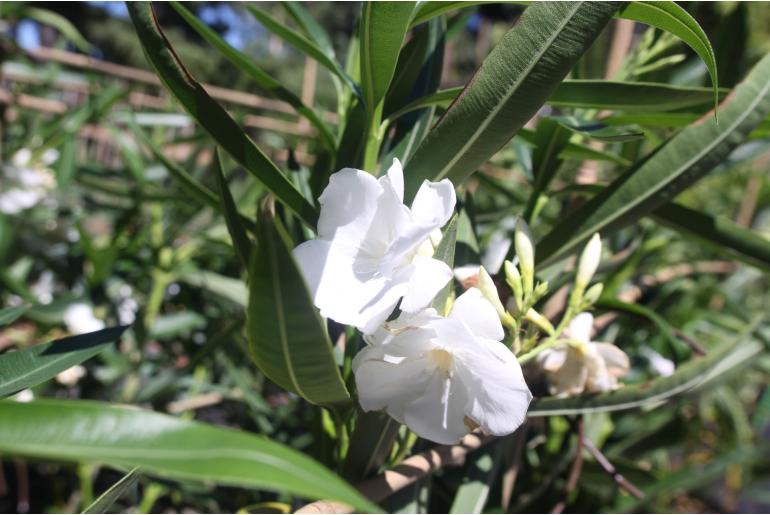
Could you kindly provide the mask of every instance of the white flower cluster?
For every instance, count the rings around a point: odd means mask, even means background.
[[[48,167],[58,159],[58,152],[52,149],[45,151],[37,160],[30,149],[24,148],[16,152],[12,157],[10,162],[2,165],[2,181],[0,181],[0,213],[9,214],[17,214],[38,204],[57,185],[53,173]]]
[[[367,346],[352,360],[360,404],[365,411],[383,410],[422,437],[440,443],[455,443],[476,427],[491,435],[510,434],[523,422],[532,397],[515,354],[504,342],[506,326],[515,334],[523,318],[517,318],[503,307],[491,278],[481,267],[475,285],[457,298],[446,316],[431,307],[436,295],[452,280],[453,272],[446,264],[432,257],[438,234],[452,215],[455,205],[454,187],[449,180],[423,183],[410,208],[403,204],[404,184],[402,167],[397,159],[379,180],[364,171],[347,168],[335,173],[320,198],[321,210],[318,226],[318,238],[301,244],[293,252],[321,314],[340,323],[356,326],[364,335]],[[577,390],[577,382],[593,391],[604,381],[610,387],[617,386],[617,365],[628,364],[599,346],[595,352],[587,338],[582,347],[549,345],[550,351],[542,360],[546,373],[560,375],[558,371],[578,368],[573,355],[576,351],[592,358],[579,360],[583,367],[575,378],[551,380],[552,389],[562,392],[561,381],[569,384],[568,394]],[[547,290],[547,284],[534,284],[534,245],[525,224],[518,224],[515,239],[519,268],[506,262],[506,271],[515,296],[515,308],[528,320],[554,333],[550,322],[530,308]],[[591,260],[581,259],[580,296],[598,266],[597,237],[591,243]],[[583,338],[571,325],[572,339]],[[387,320],[397,307],[400,313],[396,319]],[[576,322],[585,325],[586,317],[577,317]]]

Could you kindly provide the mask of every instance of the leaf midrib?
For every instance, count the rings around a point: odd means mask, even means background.
[[[449,162],[442,168],[435,178],[436,181],[443,179],[455,164],[461,159],[465,152],[480,136],[492,122],[511,96],[516,93],[532,70],[540,61],[542,56],[551,49],[552,44],[574,17],[578,10],[582,7],[585,2],[575,2],[576,6],[570,14],[564,18],[562,22],[547,41],[542,50],[534,57],[521,75],[520,78],[506,94],[501,99],[493,109],[488,117],[483,121],[472,135]]]

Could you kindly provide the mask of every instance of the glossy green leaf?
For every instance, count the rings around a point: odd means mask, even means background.
[[[449,177],[457,186],[500,149],[539,109],[609,21],[620,4],[608,2],[542,2],[529,6],[518,22],[495,47],[460,95],[425,139],[407,165],[406,199],[413,196],[424,179],[437,180]]]
[[[220,105],[212,99],[179,60],[160,27],[149,2],[129,2],[127,6],[146,57],[171,93],[211,136],[237,161],[269,190],[285,205],[309,226],[315,226],[318,214],[316,208],[308,202],[291,182],[255,144]]]
[[[713,216],[691,209],[676,203],[669,203],[653,211],[652,216],[658,222],[686,235],[693,236],[698,240],[707,244],[718,252],[723,253],[731,257],[766,270],[770,270],[770,241],[766,237],[751,230],[739,226],[726,218]]]
[[[242,216],[239,212],[231,193],[229,186],[225,178],[222,170],[221,157],[217,151],[214,158],[214,167],[220,192],[220,199],[227,227],[233,243],[236,253],[245,269],[248,269],[252,250],[252,244],[247,235],[246,229],[242,221]]]
[[[358,87],[348,74],[343,70],[327,49],[322,48],[315,42],[310,40],[293,30],[287,27],[263,10],[249,4],[244,4],[244,6],[266,29],[282,38],[287,43],[293,47],[316,61],[340,79],[351,88],[351,90],[359,96]]]
[[[332,499],[347,503],[359,510],[373,512],[380,510],[327,469],[299,452],[260,436],[177,418],[144,410],[111,406],[103,403],[80,401],[41,400],[28,403],[0,401],[0,450],[3,454],[43,459],[106,463],[120,466],[141,467],[144,472],[170,478],[212,482],[218,484],[285,492],[313,499]]]
[[[266,213],[259,217],[258,225],[257,250],[253,253],[249,273],[249,305],[247,313],[247,328],[251,354],[257,365],[267,377],[280,386],[299,395],[312,403],[324,405],[345,402],[350,398],[333,355],[332,346],[325,325],[313,303],[305,281],[291,253],[292,246],[279,220],[270,218]]]
[[[22,306],[11,307],[5,308],[0,310],[0,327],[11,324],[24,314],[31,306],[29,305],[20,305]]]
[[[215,48],[232,63],[251,78],[269,95],[285,102],[292,106],[298,113],[306,118],[318,131],[322,142],[329,149],[335,148],[335,138],[329,127],[312,108],[306,106],[298,96],[286,88],[276,79],[257,65],[253,58],[229,45],[220,35],[200,21],[197,17],[176,0],[169,3],[200,36]]]
[[[451,11],[467,7],[479,5],[490,2],[478,1],[436,1],[434,2],[422,2],[416,10],[413,18],[411,22],[412,27],[428,21],[436,17]],[[524,2],[513,2],[516,3],[526,3]]]
[[[720,122],[708,116],[683,130],[675,136],[659,150],[641,162],[567,217],[539,242],[537,251],[544,265],[551,263],[574,251],[595,232],[606,234],[632,223],[667,202],[706,174],[728,156],[770,112],[770,55],[766,55],[755,67],[749,75],[722,104]]]
[[[555,107],[565,108],[596,109],[618,111],[633,111],[637,113],[653,113],[657,116],[665,112],[686,109],[705,108],[714,100],[711,88],[669,85],[664,83],[632,82],[581,79],[581,80],[568,79],[559,84],[546,103]],[[395,119],[415,110],[430,106],[447,107],[455,100],[462,91],[462,86],[438,91],[410,102],[389,115],[389,119]],[[688,122],[699,116],[696,114],[689,114],[672,113],[671,116],[687,116]],[[725,98],[730,90],[721,87],[718,92],[720,98]]]
[[[139,470],[136,466],[109,488],[84,510],[82,514],[103,514],[107,512],[121,496],[132,489],[139,479]]]
[[[52,378],[57,374],[92,357],[101,352],[120,338],[127,326],[119,326],[100,330],[95,332],[69,337],[38,345],[14,352],[10,352],[0,355],[0,397],[6,397],[19,391],[41,383]]]
[[[362,91],[367,110],[371,114],[382,100],[387,92],[394,74],[399,54],[415,3],[407,1],[403,2],[374,2],[368,1],[363,4],[359,30],[360,46],[360,70]]]
[[[593,395],[584,395],[566,398],[549,397],[537,399],[532,402],[528,413],[529,417],[564,415],[573,415],[633,409],[645,406],[657,406],[671,397],[685,393],[727,372],[739,364],[763,351],[763,345],[751,340],[750,338],[757,324],[750,325],[745,332],[732,341],[728,341],[715,348],[711,349],[705,357],[694,358],[678,368],[672,376],[660,377],[649,382],[636,385],[628,385],[612,392]]]
[[[308,12],[303,6],[303,2],[291,1],[282,1],[281,5],[292,19],[302,30],[307,38],[314,42],[326,55],[333,59],[335,54],[334,48],[327,32]]]
[[[617,13],[622,18],[641,22],[674,34],[692,48],[705,63],[709,72],[713,86],[714,105],[719,103],[717,67],[715,55],[709,40],[704,31],[691,15],[673,1],[653,1],[646,0],[630,2]]]

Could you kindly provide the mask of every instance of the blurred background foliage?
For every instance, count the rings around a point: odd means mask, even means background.
[[[142,79],[137,69],[149,69],[124,5],[104,2],[39,2],[33,8],[57,13],[89,46],[84,48],[65,25],[47,22],[27,10],[32,4],[5,2],[0,5],[2,162],[7,167],[19,149],[54,149],[59,157],[50,166],[58,184],[32,210],[0,216],[0,306],[32,304],[24,316],[0,332],[0,352],[63,336],[78,329],[67,325],[67,309],[77,302],[93,307],[94,317],[108,325],[131,324],[120,345],[85,363],[81,376],[59,377],[24,393],[28,397],[80,398],[141,405],[178,416],[257,432],[332,464],[337,434],[329,415],[269,382],[249,361],[243,327],[247,290],[221,214],[180,187],[178,168],[216,192],[212,143],[157,83]],[[770,391],[770,357],[766,352],[752,354],[703,386],[654,409],[583,416],[578,433],[566,417],[532,418],[525,430],[505,438],[389,499],[383,506],[393,511],[443,512],[462,509],[468,496],[482,499],[485,512],[611,511],[748,512],[770,510]],[[768,269],[733,260],[720,249],[647,218],[609,237],[612,257],[601,271],[606,294],[646,308],[643,312],[598,305],[597,316],[604,321],[602,339],[615,342],[633,357],[634,370],[627,382],[642,383],[722,342],[745,336],[750,327],[766,347],[770,332],[753,330],[770,307]],[[158,18],[182,60],[201,82],[227,89],[218,97],[281,168],[295,179],[309,173],[317,146],[306,121],[265,98],[265,92],[209,45],[167,4],[157,3]],[[510,216],[523,213],[531,186],[533,150],[519,135],[461,191],[463,210],[456,266],[481,262],[495,273],[511,230]],[[260,25],[241,4],[204,2],[185,5],[200,19],[297,95],[333,119],[339,106],[330,74]],[[770,140],[760,133],[694,187],[678,197],[678,202],[770,237]],[[5,458],[0,466],[0,512],[77,512],[124,475],[112,468]],[[694,2],[684,5],[706,30],[716,52],[721,87],[732,87],[770,47],[770,6],[766,3]],[[277,512],[291,508],[289,496],[144,476],[110,509],[135,512]],[[679,126],[636,121],[643,138],[617,142],[585,138],[579,144],[605,153],[601,162],[572,157],[561,162],[549,198],[534,229],[539,237],[581,199],[575,183],[604,181],[675,132]],[[451,13],[440,88],[463,85],[523,10],[515,5],[490,4]],[[637,24],[623,66],[614,70],[615,78],[708,87],[706,68],[692,51],[672,38]],[[315,2],[303,6],[331,36],[336,54],[344,62],[360,9],[359,3]],[[572,78],[607,78],[616,25],[612,23],[574,69]],[[240,212],[253,219],[264,190],[228,158],[224,168]],[[582,433],[601,450],[615,470],[614,477],[578,440]],[[665,47],[653,62],[645,62],[637,49],[645,42]],[[260,3],[258,8],[291,25],[279,3]],[[569,476],[577,454],[584,454],[581,474],[573,486]],[[646,494],[643,500],[627,494],[617,474]],[[552,114],[587,114],[578,110],[553,113],[546,107],[540,119]],[[132,69],[99,68],[103,60]],[[399,448],[409,445],[409,434],[402,433]],[[412,453],[431,446],[417,441]]]

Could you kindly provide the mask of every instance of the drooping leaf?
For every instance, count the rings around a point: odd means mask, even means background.
[[[15,352],[10,352],[0,355],[0,398],[5,397],[24,389],[41,383],[52,378],[57,374],[92,357],[104,350],[120,338],[127,326],[119,326],[57,340],[48,343],[40,344]]]
[[[103,514],[107,512],[121,496],[133,488],[139,478],[139,471],[138,467],[134,467],[118,481],[109,488],[84,510],[82,514]]]
[[[303,276],[291,253],[291,245],[279,220],[270,217],[265,213],[259,217],[258,225],[257,250],[253,253],[249,273],[249,305],[247,313],[247,327],[251,354],[260,370],[275,383],[315,404],[325,405],[349,401],[349,397],[333,355],[332,346],[323,321],[313,303]]]
[[[674,34],[692,48],[705,63],[712,81],[715,108],[719,101],[717,68],[715,55],[709,40],[704,31],[691,15],[673,1],[655,1],[646,0],[630,2],[618,12],[619,17],[644,23]]]
[[[291,105],[298,113],[306,118],[318,131],[324,145],[331,150],[335,147],[335,138],[329,127],[320,117],[315,110],[305,105],[299,97],[285,87],[271,75],[259,67],[252,58],[231,46],[213,30],[200,21],[197,17],[177,1],[171,1],[171,5],[199,35],[217,49],[231,62],[251,78],[268,94]]]
[[[220,105],[211,98],[180,61],[162,31],[149,2],[130,2],[127,7],[146,57],[171,93],[211,136],[224,149],[305,223],[312,227],[316,224],[318,213],[314,206],[308,202],[291,182],[255,144]]]
[[[544,265],[554,262],[573,251],[597,231],[606,235],[617,229],[634,222],[670,200],[706,174],[727,157],[770,112],[770,54],[757,64],[749,75],[722,104],[720,122],[707,116],[680,132],[660,149],[619,178],[557,225],[539,242],[537,251]]]
[[[374,2],[368,1],[363,4],[359,30],[360,46],[360,71],[362,91],[367,112],[371,114],[384,97],[389,87],[394,74],[399,54],[415,3],[407,1],[403,2]]]
[[[332,499],[348,503],[359,511],[376,512],[380,511],[348,485],[318,463],[295,450],[262,437],[143,410],[123,408],[102,403],[81,401],[41,400],[28,403],[0,401],[0,450],[3,454],[45,459],[96,462],[142,468],[143,472],[170,478],[212,482],[217,484],[256,488],[289,493],[314,499]]]
[[[495,47],[463,91],[423,142],[406,166],[406,197],[411,199],[424,179],[439,180],[446,177],[458,185],[501,148],[539,109],[608,22],[621,4],[606,2],[576,2],[572,3],[544,2],[531,5],[515,25]]]

